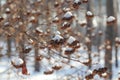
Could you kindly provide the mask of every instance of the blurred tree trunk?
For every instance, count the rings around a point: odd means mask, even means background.
[[[91,30],[89,29],[92,29],[92,18],[86,18],[87,20],[87,28],[86,26],[87,32],[86,33],[87,37],[91,40]],[[88,45],[87,43],[88,53],[88,57],[91,62],[91,51],[92,43],[91,41]],[[87,11],[91,11],[91,0],[90,0],[87,5]],[[88,67],[91,67],[91,63],[90,66]]]
[[[39,43],[35,43],[34,48],[34,54],[35,52],[34,60],[35,58],[34,69],[37,73],[38,72],[40,71],[40,61],[36,59],[39,57]],[[33,24],[33,27],[32,25],[33,28],[33,32],[37,27],[41,27],[39,25],[39,18],[42,16],[34,16],[37,20],[37,22]],[[41,37],[40,36],[40,35],[36,33],[33,33],[33,36],[37,38],[38,38],[39,42],[40,40],[39,39],[43,38]],[[41,9],[40,5],[37,5],[33,7],[36,11],[39,7],[40,12],[41,10],[42,12],[43,6]],[[38,0],[36,0],[36,1],[37,1]]]
[[[22,68],[22,74],[28,74],[27,68],[26,65],[26,59],[24,58],[26,58],[25,54],[26,54],[24,50],[25,50],[25,43],[26,39],[25,41],[26,37],[25,39],[25,34],[24,34],[26,30],[26,26],[27,27],[25,18],[24,14],[23,14],[26,9],[26,6],[27,0],[19,0],[19,8],[20,6],[18,15],[20,15],[21,19],[20,17],[20,21],[24,24],[19,25],[19,31],[20,29],[19,37],[20,35],[19,40],[20,38],[19,43],[19,47],[20,51],[19,54],[20,58],[22,58],[24,62],[24,64]],[[22,4],[21,5],[21,3],[22,3]]]
[[[39,51],[38,44],[35,44],[35,67],[35,71],[39,72],[40,70],[40,65],[39,60],[36,59],[38,57]]]
[[[2,6],[1,0],[0,1],[0,16],[1,14],[1,4]]]
[[[108,44],[105,45],[107,46],[105,47],[110,46],[111,48],[111,49],[108,49],[106,48],[105,53],[105,65],[108,69],[109,75],[109,79],[113,78],[112,77],[112,61],[111,63],[112,60],[112,48],[114,42],[115,35],[114,34],[114,24],[108,25],[110,24],[107,24],[106,31],[106,41],[108,41]],[[110,16],[114,16],[114,11],[113,4],[113,0],[106,0],[106,4],[107,16],[109,17]]]
[[[119,5],[118,0],[114,0],[114,14],[117,19],[117,15],[119,12],[119,7],[118,3]],[[118,67],[118,46],[115,45],[115,66]],[[115,28],[115,37],[118,37],[118,25],[116,21],[114,28]]]
[[[119,1],[118,0],[114,0],[114,5],[115,13],[117,14],[119,11]]]
[[[8,31],[8,34],[6,34],[7,40],[7,55],[10,59],[11,55],[11,39],[12,39],[9,32],[9,31],[8,27],[6,30]],[[12,14],[7,14],[7,19],[6,20],[9,24],[11,20],[10,19],[12,18]],[[11,8],[10,7],[9,5],[5,5],[5,9],[7,8]],[[7,26],[10,27],[12,26]]]
[[[24,33],[26,29],[25,21],[24,18],[24,14],[23,14],[26,7],[25,6],[26,0],[20,0],[19,3],[19,11],[18,16],[19,14],[21,18],[20,21],[24,24],[20,25],[19,26],[19,31],[20,29],[19,37],[20,35],[19,40],[19,48],[20,52],[19,50],[20,54],[19,52],[20,59],[21,57],[24,61],[25,63],[25,51],[24,53],[25,47],[25,37]],[[27,65],[25,64],[24,64],[25,66]],[[21,3],[22,3],[22,4],[21,5]]]
[[[35,52],[35,64],[34,64],[35,71],[39,72],[40,71],[40,63],[39,60],[36,59],[39,57],[39,43],[35,43],[35,45],[34,45],[34,52]],[[39,38],[40,36],[40,35],[35,33],[34,36],[38,37],[38,39],[41,39],[41,38]],[[36,24],[33,25],[33,27],[37,28],[36,27],[40,27],[38,26],[38,22]],[[39,41],[41,41],[39,40]]]
[[[99,35],[99,31],[103,31],[102,28],[102,17],[101,19],[102,15],[102,1],[100,0],[98,0],[99,9],[98,7],[99,10],[98,13],[99,18],[98,25],[99,26],[97,32],[98,32],[97,37],[97,42],[98,54],[98,63],[100,60],[100,49],[99,48],[101,44],[102,38],[102,37],[103,36]]]
[[[24,53],[25,55],[24,50],[24,36],[21,32],[21,34],[20,38],[21,36],[19,45],[20,53],[19,57],[20,55],[20,59],[21,57],[24,61],[25,60],[25,56]]]
[[[9,53],[7,53],[9,58],[11,57],[11,38],[8,34],[7,36],[7,44],[8,48],[7,52]]]

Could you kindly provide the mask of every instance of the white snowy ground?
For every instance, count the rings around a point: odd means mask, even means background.
[[[71,60],[70,65],[66,64],[62,64],[63,68],[57,71],[54,71],[54,73],[49,75],[45,75],[44,72],[44,71],[52,66],[46,59],[43,59],[41,62],[41,71],[39,72],[34,72],[34,62],[33,64],[34,59],[30,57],[27,57],[27,67],[30,74],[31,75],[22,75],[21,73],[21,69],[17,69],[12,66],[11,63],[11,59],[9,59],[5,56],[0,58],[0,80],[68,80],[67,78],[68,76],[69,80],[78,80],[77,77],[78,74],[80,75],[78,76],[84,77],[85,75],[90,73],[90,71],[88,71],[88,67],[87,67],[82,64],[78,62],[72,61]],[[113,52],[113,79],[111,80],[117,80],[118,76],[119,76],[118,73],[120,73],[120,57],[118,57],[119,61],[119,68],[116,68],[115,66],[114,51]],[[100,53],[100,62],[97,62],[97,59],[99,58],[93,58],[93,62],[99,63],[96,67],[96,68],[99,67],[97,68],[104,66],[104,51],[103,49]],[[77,54],[81,54],[83,57],[87,57],[87,55],[86,51],[83,50],[83,48],[81,48],[79,49]],[[103,78],[99,78],[99,77],[97,74],[94,79],[95,80],[104,80]],[[93,51],[92,55],[97,54],[95,47],[93,47]],[[51,61],[51,63],[54,62],[54,58],[58,59],[57,58],[56,56],[53,56],[53,61]],[[33,56],[33,52],[31,50],[30,56]],[[81,57],[79,60],[84,61],[84,58]],[[2,47],[6,45],[0,42]],[[77,68],[71,68],[71,65],[75,67]],[[5,51],[4,53],[5,50],[3,50],[2,52],[4,55]],[[119,55],[117,56],[120,56],[120,51],[119,49]],[[44,50],[43,54],[44,53],[46,55]],[[61,60],[63,59],[61,58],[60,58]],[[93,68],[95,68],[94,65]],[[77,74],[75,73],[79,73]],[[71,75],[73,76],[70,76]]]

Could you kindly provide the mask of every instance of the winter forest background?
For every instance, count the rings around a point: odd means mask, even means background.
[[[118,0],[0,0],[0,80],[120,80],[120,23],[120,1]]]

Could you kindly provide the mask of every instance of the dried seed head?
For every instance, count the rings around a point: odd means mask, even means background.
[[[116,18],[113,16],[109,16],[107,19],[107,24],[115,23],[116,22]]]
[[[59,70],[63,67],[59,64],[56,64],[51,68],[55,70]]]
[[[71,44],[75,41],[77,40],[72,36],[70,36],[67,41],[69,45],[70,44]]]
[[[98,32],[99,35],[102,35],[103,33],[100,29]]]
[[[59,3],[56,1],[55,0],[54,6],[55,8],[59,6]]]
[[[54,37],[51,39],[50,43],[52,47],[56,48],[63,44],[65,41],[65,40],[60,34],[56,33]]]
[[[31,16],[29,19],[30,22],[35,23],[38,21],[36,17],[35,16]]]
[[[52,39],[52,40],[57,41],[59,42],[62,38],[63,40],[63,37],[59,35],[55,35]]]
[[[28,43],[33,44],[34,42],[31,38],[30,40],[29,38]]]
[[[23,66],[24,62],[21,58],[17,57],[13,58],[12,57],[11,64],[16,68],[21,68]]]
[[[72,10],[69,8],[63,8],[63,12],[66,12]]]
[[[4,27],[10,27],[11,26],[10,22],[5,22],[4,25]]]
[[[81,4],[81,1],[79,0],[74,0],[73,5],[74,8],[78,9],[80,4]]]
[[[74,0],[74,4],[75,3],[80,5],[81,4],[81,0]]]
[[[91,42],[91,41],[87,36],[85,39],[86,44],[92,43]]]
[[[43,58],[43,56],[41,55],[37,56],[36,59],[37,61],[41,61]]]
[[[66,48],[64,54],[66,55],[70,55],[74,53],[75,50],[73,48],[67,47]]]
[[[57,23],[59,22],[59,18],[57,17],[55,17],[52,22]]]
[[[95,33],[92,33],[91,36],[94,37],[95,37]]]
[[[65,29],[70,27],[70,23],[68,22],[64,22],[62,25],[61,29]]]
[[[28,17],[31,13],[30,10],[29,10],[25,13]]]
[[[73,16],[72,12],[68,11],[64,14],[63,19],[64,20],[70,20],[74,17]]]
[[[23,53],[28,53],[33,49],[29,47],[30,48],[25,48],[23,51]]]
[[[86,13],[86,17],[89,18],[93,18],[94,15],[93,14],[91,11],[87,11]]]
[[[37,0],[37,3],[41,3],[42,0]]]
[[[107,50],[111,50],[113,48],[109,45],[107,45],[106,48]]]
[[[67,41],[68,45],[69,46],[75,49],[76,49],[81,46],[79,46],[79,41],[77,40],[72,36],[70,36]]]
[[[116,37],[115,40],[115,42],[118,42],[120,39],[119,37]]]
[[[83,3],[87,3],[89,1],[87,0],[82,0]]]
[[[86,80],[90,80],[93,79],[93,76],[94,75],[90,74],[86,76],[85,77]]]
[[[48,75],[53,73],[55,71],[53,69],[49,68],[45,71],[44,70],[44,74]]]
[[[1,15],[0,18],[0,22],[4,20],[4,19]]]
[[[37,27],[36,29],[36,33],[40,34],[44,32],[42,30],[41,27]]]
[[[111,43],[110,40],[106,40],[105,44],[108,45],[112,44]]]
[[[81,27],[85,27],[87,24],[87,22],[86,21],[82,21],[80,24]]]
[[[9,14],[10,12],[10,8],[6,8],[5,13]]]

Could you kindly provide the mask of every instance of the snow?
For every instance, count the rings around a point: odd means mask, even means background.
[[[86,25],[87,21],[85,20],[83,20],[78,23],[82,24],[85,23]]]
[[[62,25],[63,26],[67,25],[69,23],[65,21]]]
[[[41,80],[39,79],[44,80],[64,80],[65,78],[68,79],[69,76],[70,79],[71,80],[71,79],[75,80],[73,79],[78,80],[74,78],[76,78],[76,73],[80,73],[79,74],[83,79],[85,75],[90,74],[93,69],[98,69],[104,67],[104,65],[100,63],[101,64],[97,64],[93,65],[92,69],[90,70],[88,70],[87,66],[85,66],[78,62],[72,61],[71,60],[69,64],[59,64],[59,62],[56,62],[56,58],[60,58],[60,60],[65,60],[65,59],[55,56],[54,57],[50,59],[50,61],[45,58],[41,61],[41,72],[37,73],[33,72],[34,68],[33,71],[30,67],[34,66],[33,65],[29,65],[31,64],[31,60],[30,62],[30,64],[28,60],[29,66],[28,70],[30,71],[30,76],[24,77],[23,79],[23,77],[18,79],[18,76],[16,79],[15,77],[14,80]],[[43,71],[49,71],[53,70],[51,69],[52,68],[50,67],[55,65],[62,65],[62,69],[61,69],[58,71],[54,71],[54,73],[49,75],[45,75],[44,76]],[[84,52],[82,51],[84,51],[83,48],[81,48],[78,50],[80,51],[75,54],[79,54],[84,55],[88,53]],[[99,77],[99,75],[95,75],[94,78],[94,80],[104,80],[103,78]],[[47,50],[45,49],[40,50],[44,52],[40,53],[42,52],[38,52],[41,54],[46,53],[47,56]],[[12,60],[14,61],[18,59],[19,61],[19,56],[18,58],[16,57]],[[116,73],[113,79],[114,80],[116,80],[115,76],[118,74]],[[2,77],[1,80],[5,80],[7,79]],[[70,68],[70,66],[73,66],[77,68]],[[69,47],[65,47],[65,49],[70,49]],[[118,69],[116,69],[115,67],[114,71],[116,70],[120,70]],[[11,77],[12,78],[8,80],[12,80],[13,78]],[[72,76],[70,76],[68,75],[72,74]],[[100,53],[102,56],[104,55]],[[15,71],[10,72],[13,73]],[[11,75],[12,77],[12,75],[14,76],[12,73]],[[82,61],[84,60],[82,59],[81,59]],[[1,68],[3,69],[1,66],[0,67]],[[5,77],[7,74],[4,76]],[[102,53],[104,53],[103,51]],[[74,59],[73,57],[72,59]],[[2,60],[1,62],[3,62]],[[50,64],[51,61],[51,65]],[[33,62],[32,64],[34,64]],[[16,74],[15,72],[14,74]]]
[[[117,38],[116,36],[115,41],[119,41],[120,39],[118,36]]]
[[[72,36],[71,35],[67,41],[69,44],[72,44],[76,39]]]
[[[32,39],[29,39],[28,41],[31,45],[34,41]]]
[[[48,49],[46,48],[44,49],[39,49],[38,52],[39,50],[39,55],[42,55],[47,57],[48,56],[47,52],[48,54]]]
[[[22,23],[20,20],[19,25],[23,25],[23,21]]]
[[[67,47],[64,49],[69,51],[73,50],[73,48]]]
[[[31,15],[30,20],[35,20],[35,18],[36,17],[32,16]]]
[[[0,16],[0,20],[1,19],[4,17]]]
[[[53,64],[54,64],[56,60],[53,58],[51,58],[50,63]]]
[[[90,35],[94,37],[95,35],[95,33],[93,33]]]
[[[46,70],[47,71],[51,71],[54,70],[50,67],[47,67]]]
[[[41,2],[41,0],[36,0],[39,2]]]
[[[43,75],[35,74],[37,75],[33,76],[32,77],[30,80],[56,80],[57,76],[55,75]]]
[[[24,62],[21,58],[17,57],[13,57],[11,61],[14,65],[18,66],[23,64]]]
[[[79,0],[74,0],[74,3],[79,3],[81,1]]]
[[[54,39],[53,37],[52,40],[57,41],[55,40],[60,41],[62,38],[63,40],[63,37],[59,35],[55,35]]]
[[[86,75],[92,74],[92,71],[90,70],[89,69],[86,73]]]
[[[115,20],[116,18],[114,16],[110,16],[107,18],[107,22],[111,22]]]
[[[71,24],[70,23],[65,21],[64,23],[63,21],[62,27],[63,29],[66,28],[70,27]]]
[[[42,33],[43,32],[41,28],[42,27],[37,27],[36,30]]]
[[[64,16],[62,17],[69,19],[67,18],[71,18],[73,16],[72,12],[68,11],[64,14]]]
[[[94,76],[94,80],[101,80],[100,76],[97,74]],[[104,79],[103,78],[103,80],[104,80]]]
[[[6,11],[9,12],[11,10],[8,8],[6,8]]]
[[[56,31],[55,34],[56,35],[60,35],[61,34],[60,31]]]
[[[56,17],[55,16],[54,21],[58,21],[59,19],[60,18]]]
[[[7,2],[5,0],[1,0],[1,5],[3,5]]]
[[[91,41],[87,36],[85,39],[86,42],[91,42]]]
[[[70,8],[65,8],[64,6],[63,11],[70,11]]]
[[[11,23],[9,22],[5,22],[4,25],[5,26],[9,25]]]
[[[35,14],[37,12],[34,10],[32,10],[32,13]]]
[[[55,63],[54,66],[61,66],[61,63]]]
[[[111,49],[111,47],[112,46],[108,45],[107,44],[106,49]]]
[[[99,30],[98,33],[101,34],[103,33],[102,30]]]
[[[87,13],[87,16],[93,16],[93,13],[91,11],[87,11],[86,15]]]
[[[92,66],[91,70],[95,70],[94,69],[98,70],[99,68],[103,68],[104,66],[100,64],[96,64]]]
[[[106,76],[107,74],[108,73],[103,73],[102,76]]]

